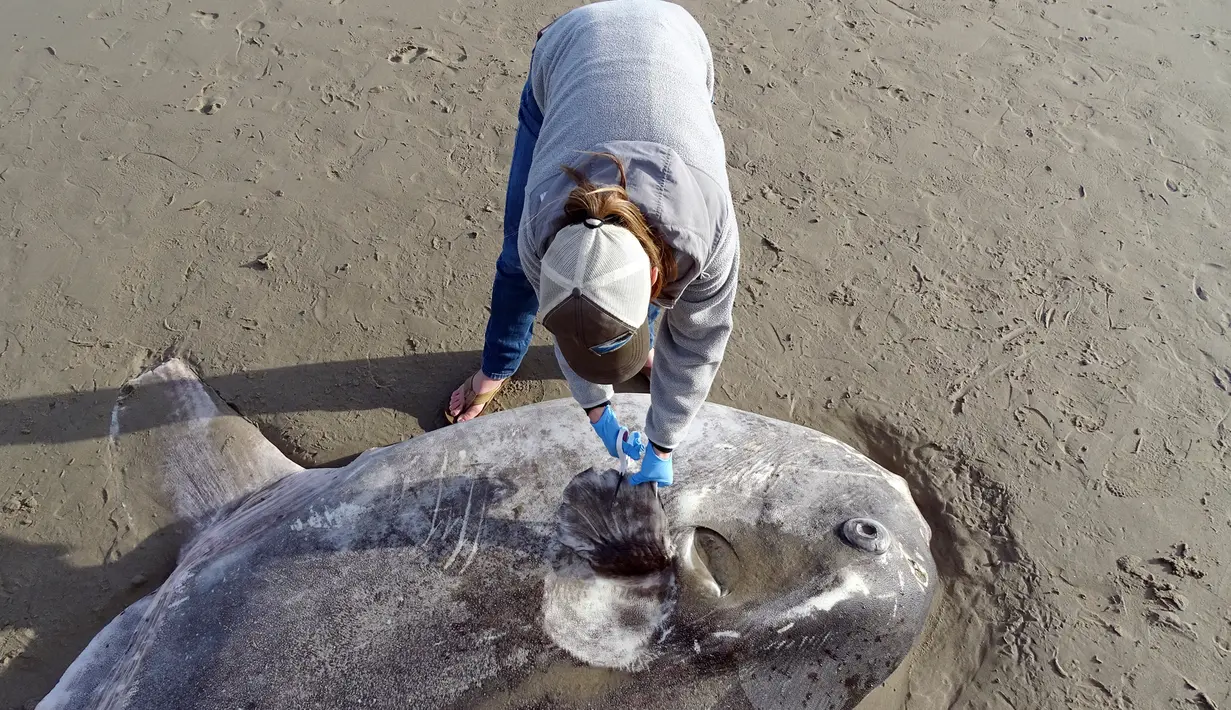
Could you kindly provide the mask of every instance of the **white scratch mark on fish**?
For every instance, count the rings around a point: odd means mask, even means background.
[[[486,498],[485,498],[481,509],[478,528],[475,533],[475,535],[471,549],[464,564],[457,574],[464,574],[466,570],[472,563],[478,552],[486,516]]]
[[[443,494],[444,474],[448,461],[448,453],[446,452],[442,463],[440,479],[438,481],[438,489],[431,522],[428,533],[422,544],[424,545],[432,539],[437,527],[437,523]]]
[[[468,496],[466,506],[463,516],[457,543],[451,555],[442,568],[448,570],[455,561],[459,554],[464,544],[466,531],[472,506],[474,487],[474,483],[472,480]]]

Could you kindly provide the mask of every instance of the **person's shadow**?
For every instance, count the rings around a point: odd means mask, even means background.
[[[298,365],[217,375],[203,372],[205,383],[242,414],[254,416],[303,411],[347,412],[386,408],[411,414],[425,432],[445,425],[442,411],[451,391],[477,368],[482,353],[475,351],[445,353],[427,353],[393,357]],[[106,437],[109,431],[111,412],[121,392],[117,389],[101,389],[88,392],[75,392],[0,400],[0,446],[42,443],[51,444]],[[514,378],[515,383],[563,379],[550,346],[532,346]],[[646,378],[638,376],[615,389],[622,392],[649,392]]]

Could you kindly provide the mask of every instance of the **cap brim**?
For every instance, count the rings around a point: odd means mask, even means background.
[[[644,366],[650,350],[650,337],[648,319],[633,334],[631,340],[619,349],[607,354],[599,355],[575,339],[556,336],[557,345],[563,358],[578,376],[591,383],[602,385],[614,385],[628,381],[638,374]]]

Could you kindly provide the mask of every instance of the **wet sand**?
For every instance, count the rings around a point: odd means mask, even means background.
[[[933,547],[947,584],[929,632],[907,664],[863,708],[1231,708],[1231,484],[1231,197],[1231,14],[1220,3],[922,2],[871,0],[835,4],[750,0],[683,4],[696,14],[715,49],[719,111],[741,223],[744,263],[736,332],[710,399],[840,435],[906,477],[937,532]],[[114,460],[107,438],[118,387],[169,351],[196,361],[212,385],[300,463],[320,465],[436,427],[449,390],[476,365],[499,233],[516,106],[535,32],[571,3],[336,0],[48,1],[10,7],[0,45],[0,399],[0,709],[36,702],[105,621],[156,585],[171,563],[177,533]],[[567,395],[541,334],[504,406]]]

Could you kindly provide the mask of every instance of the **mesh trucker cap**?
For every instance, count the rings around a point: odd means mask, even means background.
[[[623,227],[591,218],[582,223],[569,225],[557,232],[542,259],[540,277],[540,317],[544,325],[554,336],[562,356],[578,376],[592,383],[606,385],[621,383],[635,376],[644,365],[651,345],[647,317],[651,293],[651,267],[649,259],[636,237]]]

